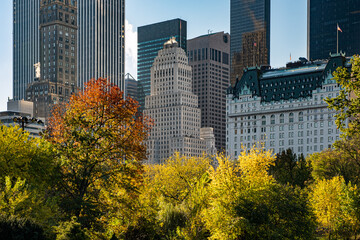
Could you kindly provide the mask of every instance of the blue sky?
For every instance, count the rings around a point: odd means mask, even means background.
[[[180,1],[166,0],[126,0],[126,18],[127,22],[126,37],[126,72],[130,72],[136,78],[136,65],[137,27],[140,26],[175,18],[182,18],[188,22],[188,38],[193,38],[205,34],[210,30],[214,32],[223,31],[230,32],[230,0],[184,0]],[[290,59],[290,52],[293,60],[297,59],[302,56],[306,57],[307,19],[306,13],[307,7],[307,0],[271,0],[271,38],[270,61],[272,67],[280,67],[285,65]],[[0,3],[0,27],[1,31],[0,40],[0,111],[6,110],[7,97],[12,97],[12,0],[2,0]]]

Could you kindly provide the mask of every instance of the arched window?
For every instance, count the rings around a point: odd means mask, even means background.
[[[294,122],[294,115],[295,114],[291,113],[289,115],[289,122],[292,123]]]
[[[299,121],[303,121],[303,112],[300,112],[299,115]]]
[[[262,125],[266,125],[266,117],[264,116],[262,116]]]
[[[275,124],[275,115],[271,115],[271,124]]]
[[[284,114],[280,114],[280,123],[284,123]]]

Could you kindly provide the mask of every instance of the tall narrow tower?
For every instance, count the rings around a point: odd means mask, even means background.
[[[37,75],[35,81],[29,85],[26,94],[26,99],[34,102],[34,116],[47,120],[50,116],[53,105],[59,103],[68,101],[72,93],[76,92],[77,47],[77,0],[68,1],[58,0],[40,1],[40,65],[36,65],[37,69]]]
[[[33,81],[35,76],[34,65],[40,61],[39,50],[40,41],[39,26],[39,12],[40,0],[13,0],[13,100],[20,100],[25,99],[25,92],[28,85]]]
[[[113,83],[125,91],[124,74],[125,48],[125,0],[78,0],[78,25],[79,29],[78,34],[78,85],[80,89],[84,89],[84,84],[91,79],[100,77],[109,79]]]
[[[231,82],[234,86],[237,77],[240,81],[244,68],[259,65],[257,66],[270,64],[270,0],[231,0],[231,19],[230,26],[231,44],[230,48],[231,54]]]
[[[210,132],[206,131],[201,131],[207,136],[200,136],[201,111],[198,107],[198,97],[192,91],[192,74],[191,67],[188,63],[188,59],[184,50],[180,48],[175,38],[173,38],[165,43],[163,49],[159,51],[158,55],[155,59],[151,71],[151,96],[146,96],[144,114],[154,120],[154,126],[146,143],[148,148],[149,158],[149,163],[159,163],[173,155],[176,152],[189,156],[201,156],[203,152],[212,153],[215,151],[215,140],[211,128],[209,128]],[[206,144],[210,141],[212,144]]]

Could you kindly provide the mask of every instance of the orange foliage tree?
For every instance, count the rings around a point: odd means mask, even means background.
[[[52,117],[49,121],[47,139],[53,143],[57,150],[60,166],[58,186],[56,190],[61,196],[61,206],[68,216],[76,216],[84,227],[93,227],[93,223],[102,218],[105,213],[106,206],[100,201],[102,189],[111,189],[113,185],[120,186],[129,198],[136,196],[137,188],[141,182],[142,170],[141,161],[146,158],[146,148],[143,143],[151,126],[151,121],[138,113],[138,103],[129,97],[127,99],[119,88],[109,83],[107,79],[101,79],[88,81],[84,91],[72,96],[69,103],[55,106]]]

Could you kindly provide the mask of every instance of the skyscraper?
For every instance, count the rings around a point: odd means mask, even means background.
[[[192,67],[193,75],[193,91],[198,97],[201,110],[201,127],[210,127],[214,129],[216,148],[220,151],[225,150],[226,138],[226,90],[229,86],[230,80],[230,35],[222,32],[202,36],[189,40],[188,41],[188,51],[189,63]]]
[[[141,106],[141,109],[143,109],[145,105],[145,96],[150,95],[150,70],[152,66],[154,60],[157,55],[159,50],[163,49],[163,43],[169,39],[174,36],[180,47],[186,51],[187,47],[187,22],[183,20],[179,19],[174,19],[167,21],[144,26],[138,28],[138,65],[137,70],[138,80],[139,86],[143,92],[143,94],[139,96],[139,102]]]
[[[230,49],[231,55],[231,82],[234,86],[237,76],[239,80],[243,74],[243,69],[247,67],[259,65],[268,65],[270,62],[270,0],[231,0],[231,7],[230,25],[231,45]]]
[[[97,79],[98,77],[108,78],[114,84],[124,90],[124,76],[125,44],[125,0],[78,0],[78,64],[78,85],[81,90],[87,81],[93,78]]]
[[[339,51],[345,52],[347,56],[351,56],[355,54],[360,54],[360,0],[308,0],[308,58],[313,60],[318,59],[328,59],[330,53],[337,53],[337,32],[338,34],[338,43]],[[341,31],[336,28],[338,23]]]
[[[178,47],[178,44],[173,37],[163,45],[163,49],[159,51],[158,55],[155,59],[151,71],[151,95],[146,97],[144,114],[154,120],[154,125],[150,132],[150,136],[146,142],[149,155],[149,163],[158,163],[170,157],[176,152],[189,156],[201,156],[204,151],[211,154],[215,151],[214,138],[211,128],[201,131],[205,136],[200,136],[200,131],[201,111],[198,107],[198,97],[192,91],[192,74],[191,67],[188,63],[188,59],[185,52],[182,48]],[[211,143],[212,141],[213,145],[206,143]]]
[[[76,55],[77,51],[77,1],[51,0],[53,1],[40,1],[40,66],[37,66],[37,73],[36,80],[29,84],[26,94],[26,99],[34,102],[34,117],[49,119],[51,114],[52,106],[57,103],[66,102],[70,99],[71,94],[76,91],[76,79],[77,59]]]
[[[39,34],[39,12],[40,0],[13,0],[13,99],[18,100],[25,99],[25,92],[28,84],[32,82],[35,76],[34,65],[40,61],[39,52],[40,37]]]

